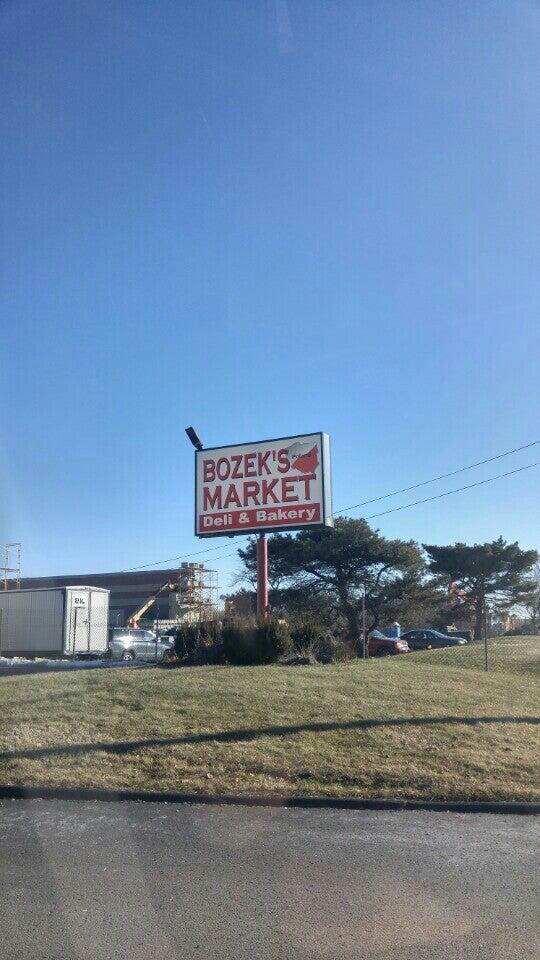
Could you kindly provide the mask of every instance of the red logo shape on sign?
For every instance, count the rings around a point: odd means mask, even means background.
[[[317,445],[313,446],[310,450],[306,451],[307,444],[298,443],[289,448],[289,454],[292,468],[304,474],[310,473],[314,473],[319,463],[318,456]]]

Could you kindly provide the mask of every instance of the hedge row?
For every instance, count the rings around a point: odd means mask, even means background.
[[[174,647],[177,662],[191,664],[263,665],[281,661],[297,662],[302,661],[327,663],[350,658],[355,655],[352,646],[330,635],[326,629],[315,623],[300,623],[291,628],[282,620],[271,619],[263,623],[252,620],[235,620],[229,619],[220,624],[216,622],[185,625],[177,631]]]

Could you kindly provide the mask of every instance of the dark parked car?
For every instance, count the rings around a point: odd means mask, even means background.
[[[406,641],[409,647],[412,651],[424,649],[466,645],[467,641],[464,639],[451,634],[445,634],[433,629],[424,629],[420,630],[409,630],[402,634],[402,639]]]

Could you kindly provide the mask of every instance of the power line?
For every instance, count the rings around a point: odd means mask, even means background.
[[[363,519],[371,519],[405,509],[414,506],[432,501],[460,492],[489,483],[495,480],[503,478],[532,468],[540,465],[540,461],[538,461],[515,469],[502,474],[498,475],[467,485],[429,497],[373,514],[366,517]]]
[[[540,439],[491,457],[457,469],[422,482],[417,483],[395,491],[381,495],[341,509],[334,511],[334,515],[338,515],[347,511],[354,509],[403,493],[458,474],[488,463],[501,459],[505,457],[529,448],[540,443]]]
[[[446,497],[456,493],[468,490],[520,472],[540,466],[540,461],[538,461],[486,479],[429,497],[373,514],[363,519],[371,519],[388,514],[406,509],[418,505]],[[216,561],[238,556],[238,550],[214,558]],[[186,556],[193,556],[194,554],[183,555]],[[181,557],[177,557],[172,559],[181,559]],[[214,550],[221,548],[209,548]]]
[[[373,514],[366,517],[363,519],[371,519],[388,514],[406,509],[418,505],[446,497],[456,493],[465,491],[526,470],[531,469],[540,465],[540,461],[538,461],[510,471],[481,480],[474,483],[457,488],[429,497]],[[217,557],[215,559],[223,559],[237,555],[237,551]]]
[[[334,511],[334,515],[337,516],[348,511],[421,487],[503,458],[539,444],[540,439],[463,467],[438,476],[380,496]],[[365,519],[371,519],[427,502],[448,496],[455,493],[488,483],[500,478],[514,474],[538,465],[537,462],[515,470],[446,492],[371,515]],[[195,552],[191,552],[119,571],[123,573],[138,571],[192,557],[210,553],[222,549],[222,547],[215,547]],[[217,556],[213,559],[220,560],[236,554],[232,553],[221,556]]]
[[[163,559],[159,561],[148,563],[143,565],[125,569],[117,572],[124,573],[131,572],[140,570],[144,570],[150,567],[156,566],[160,566],[163,564],[172,562],[190,557],[206,554],[218,550],[223,549],[223,545],[194,552],[193,551],[175,557]],[[220,559],[220,557],[216,557],[215,559]]]
[[[364,519],[371,519],[402,510],[449,496],[456,493],[465,491],[524,471],[535,467],[540,466],[540,461],[532,463],[501,474],[497,475],[451,490],[426,498],[385,510],[371,515],[367,515]],[[353,509],[352,507],[347,509]]]

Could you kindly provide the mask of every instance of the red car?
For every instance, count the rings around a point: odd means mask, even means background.
[[[378,631],[373,631],[368,640],[368,652],[370,657],[380,657],[405,653],[411,652],[407,641],[399,637],[388,637]]]

